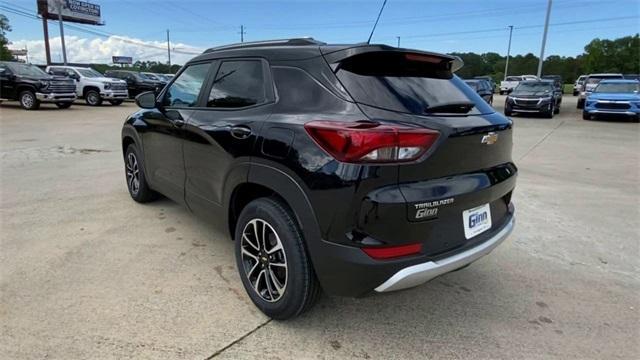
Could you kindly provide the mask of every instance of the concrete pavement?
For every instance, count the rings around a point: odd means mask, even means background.
[[[12,103],[0,105],[0,239],[0,358],[13,359],[207,358],[326,359],[344,358],[377,359],[464,359],[633,358],[640,357],[640,260],[640,127],[639,123],[583,121],[575,107],[575,98],[567,94],[561,114],[552,119],[515,117],[514,157],[520,171],[514,199],[517,215],[516,230],[503,246],[471,266],[414,289],[360,299],[323,296],[315,308],[292,322],[270,321],[251,304],[236,273],[232,242],[205,221],[166,199],[144,206],[131,201],[126,191],[120,146],[120,127],[126,115],[136,110],[133,104],[92,108],[78,104],[65,111],[46,104],[41,111],[25,112]],[[496,96],[496,108],[501,111],[504,97]]]

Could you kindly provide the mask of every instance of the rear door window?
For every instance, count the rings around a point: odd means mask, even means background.
[[[366,54],[353,56],[342,61],[339,66],[336,75],[356,102],[371,106],[394,111],[421,115],[451,113],[459,115],[468,114],[493,113],[492,108],[458,77],[427,61],[414,61],[407,53],[395,53]]]
[[[266,96],[265,77],[263,69],[263,63],[259,60],[235,60],[222,62],[212,85],[207,101],[207,107],[222,108],[240,108],[257,105],[266,102]]]

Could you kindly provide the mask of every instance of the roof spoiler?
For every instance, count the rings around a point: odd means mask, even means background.
[[[410,49],[398,48],[385,45],[377,45],[359,44],[352,47],[335,49],[333,46],[320,46],[320,50],[329,64],[336,64],[347,58],[368,53],[389,52],[405,53],[409,56],[415,56],[416,61],[420,61],[421,58],[429,62],[439,61],[441,64],[446,63],[449,69],[452,73],[463,67],[464,63],[460,57],[452,55]]]

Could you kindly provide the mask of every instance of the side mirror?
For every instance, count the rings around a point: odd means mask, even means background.
[[[141,108],[146,109],[152,109],[156,107],[156,97],[153,91],[148,91],[140,94],[136,96],[135,101],[137,105]]]

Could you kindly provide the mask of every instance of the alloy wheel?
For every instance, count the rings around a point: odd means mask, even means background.
[[[30,93],[28,92],[24,94],[23,95],[21,99],[21,100],[23,107],[31,109],[29,108],[32,108],[34,106],[35,100],[34,96]]]
[[[131,151],[127,156],[126,169],[127,183],[131,192],[135,195],[138,193],[140,185],[140,176],[138,163],[135,154]]]
[[[94,106],[98,104],[100,99],[98,94],[92,91],[88,93],[87,97],[87,101],[89,104]]]
[[[268,302],[277,302],[284,294],[286,289],[288,277],[288,269],[286,256],[283,245],[278,235],[271,225],[262,219],[255,218],[248,222],[244,227],[241,240],[241,251],[242,263],[245,276],[249,281],[254,291],[264,300]]]

